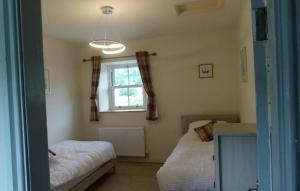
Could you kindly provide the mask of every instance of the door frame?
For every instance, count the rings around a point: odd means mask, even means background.
[[[5,127],[10,129],[12,136],[12,149],[16,155],[13,155],[13,186],[12,190],[23,191],[42,191],[50,190],[49,181],[48,147],[47,134],[46,111],[44,81],[43,52],[42,37],[41,4],[41,0],[1,0],[1,4],[4,8],[3,10],[4,30],[0,30],[1,35],[5,36],[5,43],[3,43],[4,48],[0,49],[2,57],[0,61],[2,66],[6,66],[7,82],[2,86],[6,87],[9,97],[7,110],[9,114],[9,118],[10,124]],[[16,174],[22,177],[18,179],[14,179]]]
[[[297,57],[298,74],[297,72],[298,82],[297,86],[298,88],[298,95],[297,93],[298,101],[298,119],[300,119],[300,82],[300,45],[300,2],[298,1],[297,0],[295,5],[296,11],[296,26],[297,44],[297,51],[298,59]],[[298,165],[297,170],[297,177],[299,177],[300,175],[300,152],[298,152],[297,159],[297,161],[296,159]],[[297,131],[298,139],[299,141],[300,136],[300,132],[299,125],[300,127],[300,123],[298,120],[298,127]],[[298,143],[296,149],[298,151],[300,150],[300,146]],[[297,187],[300,188],[300,181],[297,181],[298,183]]]
[[[20,17],[21,39],[20,39],[22,54],[22,59],[21,61],[23,70],[22,70],[24,95],[25,95],[24,104],[25,106],[24,117],[26,117],[26,121],[27,129],[26,127],[28,150],[28,156],[30,184],[30,191],[35,191],[50,190],[49,181],[48,143],[47,130],[46,110],[44,69],[43,58],[43,44],[42,23],[41,4],[41,0],[18,0],[20,7],[19,11]]]
[[[300,27],[296,20],[297,13],[296,10],[296,4],[299,8],[299,3],[294,0],[266,0],[268,13],[268,44],[266,48],[267,52],[266,58],[267,62],[267,72],[263,73],[265,79],[268,79],[267,84],[269,92],[266,97],[262,95],[258,99],[268,100],[268,104],[265,100],[264,107],[269,107],[269,117],[268,124],[270,128],[270,145],[271,157],[269,162],[271,166],[270,172],[270,190],[275,191],[280,191],[284,190],[293,191],[297,191],[299,187],[297,179],[298,172],[297,155],[299,147],[299,71],[299,59],[297,56],[297,51],[299,54],[299,36],[297,37],[297,28],[300,34]],[[257,109],[257,116],[265,116],[265,111]],[[260,167],[259,171],[264,171],[268,167]],[[267,177],[259,177],[264,179],[259,182],[265,182]],[[298,50],[297,47],[296,38],[298,41]],[[262,124],[258,122],[258,128]],[[259,143],[258,147],[263,146]]]
[[[258,184],[257,186],[259,190],[268,191],[272,190],[272,180],[271,176],[272,172],[271,163],[272,165],[271,154],[271,138],[270,113],[270,84],[270,72],[269,59],[267,59],[270,55],[269,46],[271,43],[272,39],[268,39],[260,38],[262,36],[257,33],[260,33],[261,31],[258,25],[260,25],[263,18],[264,17],[258,18],[257,12],[263,13],[261,12],[265,9],[268,14],[270,12],[270,8],[265,0],[251,0],[252,16],[253,41],[254,55],[255,80],[256,102],[256,109],[257,139],[258,173]],[[268,15],[268,17],[272,17],[272,15]],[[268,22],[272,19],[268,18]]]
[[[258,141],[259,176],[260,186],[259,190],[266,191],[280,191],[285,190],[292,191],[296,191],[300,188],[297,179],[299,166],[297,160],[299,160],[299,155],[297,151],[299,147],[299,79],[300,71],[299,67],[300,61],[298,55],[300,55],[300,26],[296,18],[300,16],[300,3],[294,0],[252,0],[252,7],[267,5],[268,21],[268,41],[254,42],[256,74],[257,113]],[[270,147],[268,150],[263,139],[269,139]],[[263,151],[270,152],[270,159],[266,158]],[[269,134],[267,134],[267,130],[269,126]],[[269,188],[267,184],[269,180]]]
[[[300,27],[295,18],[300,15],[295,9],[300,7],[299,2],[292,0],[267,0],[270,13],[274,12],[274,20],[271,22],[270,29],[275,31],[273,35],[274,39],[273,43],[268,49],[271,53],[272,71],[271,80],[269,85],[272,85],[270,98],[271,104],[271,118],[270,122],[271,130],[271,138],[272,190],[277,191],[287,190],[292,191],[296,191],[298,184],[296,179],[298,170],[297,161],[297,150],[299,146],[299,68],[297,64],[297,51],[299,54],[299,35]],[[47,133],[46,122],[43,67],[41,13],[41,0],[1,0],[12,6],[8,10],[8,14],[15,17],[9,17],[8,23],[13,25],[11,33],[18,42],[11,47],[12,52],[20,54],[14,56],[19,59],[15,63],[20,70],[19,89],[21,93],[19,97],[21,101],[23,122],[24,138],[26,145],[27,173],[28,177],[27,188],[32,191],[49,190],[49,176],[47,146]],[[298,38],[298,48],[296,41]],[[11,5],[10,2],[15,2]]]

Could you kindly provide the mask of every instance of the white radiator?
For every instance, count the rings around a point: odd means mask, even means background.
[[[144,127],[108,127],[102,128],[104,127],[100,128],[99,129],[99,140],[102,141],[107,141],[112,143],[116,152],[117,156],[126,156],[141,157],[145,157],[145,140]]]

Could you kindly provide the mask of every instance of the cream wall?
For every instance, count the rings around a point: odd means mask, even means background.
[[[180,117],[185,114],[210,114],[239,113],[238,105],[237,60],[236,31],[230,29],[202,34],[187,34],[183,35],[153,38],[136,41],[126,42],[127,50],[123,55],[132,55],[135,51],[144,50],[158,53],[158,57],[151,57],[151,69],[153,80],[154,89],[156,93],[160,116],[160,120],[156,122],[147,122],[145,119],[145,112],[109,113],[102,113],[100,123],[90,123],[88,119],[89,117],[90,104],[89,100],[90,94],[91,64],[85,63],[81,64],[81,84],[83,116],[83,123],[85,139],[90,140],[97,140],[97,128],[107,126],[146,126],[146,143],[151,161],[161,161],[165,160],[175,146],[181,136]],[[202,63],[214,63],[214,78],[210,79],[198,79],[198,65]],[[98,52],[84,44],[81,48],[80,52],[81,58],[88,58],[93,55],[100,55]]]
[[[253,45],[252,25],[251,8],[251,0],[246,0],[241,9],[241,14],[239,20],[238,28],[237,32],[238,52],[238,63],[241,63],[240,51],[243,47],[247,47],[247,52],[248,74],[248,82],[243,84],[241,77],[241,64],[238,64],[239,90],[239,106],[241,121],[244,122],[251,122],[256,123],[256,107],[255,84],[254,60]]]
[[[49,145],[52,145],[61,141],[69,139],[80,139],[81,133],[81,123],[80,118],[81,114],[80,105],[80,90],[79,86],[80,80],[80,75],[77,52],[76,53],[77,48],[75,45],[52,38],[48,37],[44,37],[44,59],[45,69],[49,70],[50,87],[51,91],[49,95],[46,95],[48,138]]]

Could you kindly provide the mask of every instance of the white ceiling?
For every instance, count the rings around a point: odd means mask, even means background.
[[[73,42],[82,42],[89,41],[92,37],[93,32],[97,34],[95,38],[99,38],[103,37],[104,28],[102,28],[104,20],[99,11],[99,7],[106,5],[110,5],[115,8],[114,15],[109,21],[110,27],[106,27],[110,31],[117,31],[123,40],[137,39],[157,36],[162,35],[169,35],[181,33],[190,33],[213,30],[225,27],[233,27],[237,24],[241,6],[242,0],[225,0],[223,8],[212,12],[194,13],[188,13],[178,16],[174,8],[175,3],[195,1],[195,0],[42,0],[43,22],[44,31],[47,35]],[[206,0],[196,0],[198,1],[208,1]]]

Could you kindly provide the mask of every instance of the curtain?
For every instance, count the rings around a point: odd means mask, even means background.
[[[91,91],[91,97],[90,95],[91,106],[90,121],[99,121],[99,113],[97,103],[97,92],[99,83],[101,66],[101,56],[94,56],[91,58],[92,64],[92,74]]]
[[[153,90],[153,87],[150,73],[149,58],[149,53],[144,51],[145,52],[137,52],[136,55],[138,65],[139,69],[142,79],[144,88],[148,96],[148,100],[147,109],[146,119],[152,121],[158,120],[158,113],[157,106],[155,100],[155,94]]]

